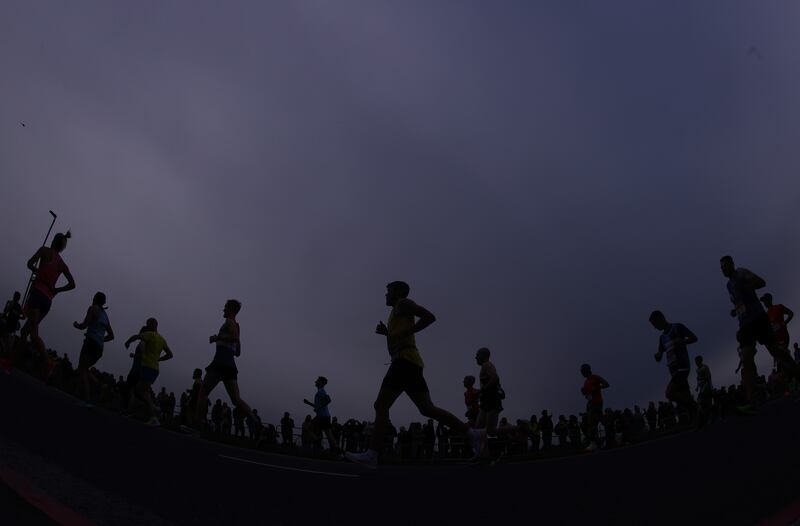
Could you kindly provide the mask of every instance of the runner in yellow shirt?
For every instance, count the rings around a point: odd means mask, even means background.
[[[157,331],[159,322],[154,318],[149,318],[146,323],[146,330],[136,335],[131,336],[125,343],[126,350],[135,341],[143,341],[143,346],[141,357],[140,379],[136,386],[136,392],[147,404],[150,414],[148,425],[155,427],[160,426],[155,407],[150,394],[150,390],[159,374],[159,362],[171,359],[173,355],[165,340]]]

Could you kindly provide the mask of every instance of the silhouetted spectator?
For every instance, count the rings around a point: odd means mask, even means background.
[[[557,436],[559,441],[559,446],[562,448],[566,447],[567,443],[567,438],[569,433],[568,424],[565,415],[559,415],[557,422],[554,428],[554,432]]]
[[[237,406],[233,408],[232,414],[234,426],[234,435],[237,437],[245,438],[245,413],[242,409]]]
[[[539,422],[535,414],[531,416],[529,423],[530,423],[530,432],[531,448],[534,453],[538,452],[540,448],[541,435],[541,431]]]
[[[285,412],[280,422],[282,442],[283,446],[290,446],[294,444],[293,437],[294,421],[290,416],[290,412]]]
[[[248,416],[245,417],[250,439],[255,441],[258,437],[258,432],[261,428],[262,422],[257,410],[258,409],[252,409],[253,419]],[[239,411],[239,415],[245,416],[244,411]],[[269,444],[270,442],[265,436],[265,439]],[[269,425],[273,428],[274,432],[274,426]],[[235,413],[238,408],[234,410]],[[243,431],[242,434],[243,437]]]
[[[542,449],[545,450],[549,449],[551,447],[553,430],[553,424],[551,416],[546,410],[542,410],[540,419],[539,423],[541,431],[542,441]]]
[[[222,410],[223,408],[221,399],[217,399],[213,406],[211,410],[211,418],[214,429],[213,430],[215,434],[220,435],[222,434]]]

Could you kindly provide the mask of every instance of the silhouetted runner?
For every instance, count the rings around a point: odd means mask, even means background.
[[[65,233],[57,233],[51,243],[51,247],[40,247],[27,263],[27,268],[33,272],[35,276],[23,309],[26,319],[20,333],[19,346],[24,346],[28,336],[35,347],[40,363],[40,376],[46,380],[52,368],[47,352],[45,344],[39,334],[39,325],[50,311],[53,299],[57,294],[71,290],[75,288],[75,281],[68,267],[61,257],[61,253],[67,247],[67,241],[71,236],[69,231]],[[59,279],[62,274],[67,278],[67,284],[61,287],[56,286]]]
[[[78,373],[83,393],[83,399],[85,407],[92,407],[90,395],[89,376],[89,370],[98,362],[102,355],[105,343],[114,340],[114,334],[106,311],[106,295],[102,292],[97,292],[93,298],[92,303],[87,310],[84,320],[80,322],[74,321],[73,326],[77,329],[86,331],[79,357]]]
[[[495,436],[498,431],[499,414],[503,411],[502,401],[506,396],[500,384],[500,379],[495,366],[490,360],[491,353],[488,348],[483,347],[478,350],[475,357],[477,363],[480,367],[479,378],[480,385],[479,400],[479,411],[475,426],[476,429],[484,429],[487,436]]]
[[[377,325],[375,333],[386,337],[387,347],[392,361],[384,378],[374,405],[375,411],[375,422],[369,448],[365,453],[345,453],[346,459],[372,468],[376,468],[386,429],[389,422],[389,410],[400,395],[405,392],[417,407],[422,415],[442,423],[454,432],[466,435],[467,442],[477,454],[482,454],[486,441],[481,439],[481,434],[450,413],[435,406],[431,400],[428,387],[423,375],[424,365],[415,341],[415,334],[435,322],[435,316],[429,311],[408,298],[410,286],[403,281],[395,281],[387,284],[386,305],[392,308],[388,321],[388,326],[382,322]]]
[[[659,338],[658,350],[654,357],[656,361],[660,362],[665,354],[670,377],[665,393],[666,399],[677,404],[679,412],[686,412],[691,422],[696,415],[697,405],[691,393],[690,385],[688,380],[691,368],[687,346],[698,341],[697,336],[685,326],[679,323],[669,323],[662,311],[656,310],[650,314],[649,320],[653,327],[662,332]]]
[[[125,400],[122,411],[123,415],[127,416],[133,409],[134,405],[136,387],[139,382],[141,375],[141,359],[144,346],[144,342],[140,340],[134,352],[128,355],[132,360],[131,367],[125,381]],[[140,334],[147,331],[147,326],[142,326],[139,332]]]
[[[581,394],[587,399],[585,419],[584,422],[585,428],[584,432],[588,442],[584,450],[590,452],[596,450],[599,444],[598,431],[598,425],[601,421],[603,417],[603,401],[602,390],[610,386],[608,382],[600,376],[593,373],[590,364],[582,364],[580,370],[581,374],[585,379],[584,383],[581,389]]]
[[[476,421],[479,413],[480,405],[479,401],[480,391],[474,387],[476,379],[473,375],[464,376],[463,385],[465,389],[464,395],[464,399],[467,409],[465,416],[469,425],[474,427]]]
[[[225,320],[217,334],[210,336],[209,343],[216,344],[216,350],[213,360],[206,368],[206,375],[199,390],[196,417],[196,423],[205,422],[207,398],[217,385],[222,382],[234,406],[239,407],[252,421],[257,421],[249,405],[241,398],[237,379],[238,375],[235,359],[241,354],[240,327],[236,317],[241,308],[241,303],[234,299],[230,299],[224,304],[223,313]]]
[[[787,326],[793,320],[794,312],[782,304],[773,304],[773,299],[772,294],[766,293],[759,298],[767,309],[767,317],[768,317],[775,336],[776,343],[782,347],[784,347],[788,350],[790,342],[790,337]]]
[[[317,388],[313,403],[307,399],[303,400],[304,404],[311,406],[315,413],[312,423],[314,433],[319,439],[321,444],[321,438],[323,434],[327,437],[331,451],[337,451],[336,441],[332,434],[331,421],[331,416],[329,406],[331,399],[325,390],[328,381],[326,377],[321,376],[316,379],[314,386]]]
[[[731,317],[738,317],[739,327],[737,336],[741,349],[741,377],[747,403],[736,408],[740,413],[751,413],[755,411],[754,400],[757,378],[755,361],[756,343],[764,345],[788,377],[800,378],[798,365],[791,358],[788,349],[779,345],[769,319],[756,294],[756,290],[766,287],[766,281],[746,268],[737,268],[732,257],[727,255],[720,258],[720,266],[723,275],[728,278],[727,287],[730,299],[735,307],[730,311]]]
[[[710,369],[704,362],[702,356],[699,355],[695,357],[696,371],[696,387],[698,404],[703,412],[706,419],[710,417],[712,408],[713,392],[713,388],[712,377]]]
[[[161,425],[157,415],[159,414],[153,402],[151,394],[151,388],[159,374],[159,362],[171,359],[173,355],[166,341],[157,331],[159,322],[154,318],[149,318],[146,323],[146,330],[136,335],[131,336],[125,343],[126,350],[133,341],[142,341],[144,345],[142,351],[139,381],[136,386],[136,392],[147,405],[150,416],[148,425],[156,427]]]

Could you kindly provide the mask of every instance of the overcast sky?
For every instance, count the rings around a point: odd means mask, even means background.
[[[500,1],[56,2],[6,1],[0,3],[0,216],[5,242],[0,261],[0,295],[25,288],[25,262],[39,246],[50,221],[48,208],[59,214],[56,232],[71,228],[74,236],[63,256],[77,280],[77,289],[57,297],[41,331],[48,345],[76,361],[83,337],[70,324],[82,318],[94,292],[105,291],[117,340],[107,345],[99,368],[125,375],[131,362],[121,343],[154,315],[176,358],[163,364],[157,384],[179,393],[190,385],[192,369],[208,365],[226,298],[241,299],[242,354],[238,361],[242,396],[274,423],[285,409],[301,420],[317,374],[328,375],[334,415],[368,419],[389,355],[373,327],[388,315],[383,296],[387,281],[409,281],[411,297],[437,315],[437,322],[417,336],[433,400],[462,416],[462,377],[477,372],[474,351],[489,346],[508,396],[504,416],[519,418],[544,409],[570,413],[582,410],[580,363],[588,362],[611,383],[606,404],[618,408],[662,397],[669,373],[653,359],[658,334],[646,321],[653,307],[693,329],[701,339],[690,351],[705,355],[718,384],[736,382],[736,321],[728,316],[729,303],[718,261],[726,253],[765,278],[776,301],[800,311],[798,224],[800,196],[800,37],[800,2]],[[409,400],[402,398],[391,415],[398,426],[418,417]],[[759,371],[768,374],[772,360],[760,350]],[[221,388],[211,398],[227,398]]]

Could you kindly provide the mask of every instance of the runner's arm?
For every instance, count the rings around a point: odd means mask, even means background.
[[[436,321],[436,319],[432,312],[410,300],[404,298],[398,305],[398,310],[401,314],[410,313],[419,318],[413,326],[412,333],[418,333],[426,328]]]
[[[41,257],[41,254],[44,247],[40,247],[32,257],[28,260],[26,265],[28,269],[32,272],[37,272],[37,264]]]
[[[168,360],[173,358],[173,354],[169,347],[166,344],[161,351],[165,354],[162,356],[160,356],[158,360],[159,362]]]
[[[114,340],[115,336],[112,328],[109,321],[109,323],[106,328],[106,335],[104,339],[104,342],[109,342],[113,340]]]
[[[56,294],[67,291],[72,290],[76,287],[75,281],[68,267],[64,264],[63,275],[67,278],[68,282],[67,284],[61,287],[57,287],[52,291]]]
[[[126,350],[132,342],[142,339],[140,334],[137,334],[132,336],[124,343]]]
[[[697,336],[690,330],[686,326],[682,326],[683,331],[684,343],[687,345],[689,345],[697,342],[698,340]]]
[[[659,341],[658,349],[656,354],[654,355],[656,362],[660,362],[664,353],[664,349],[662,343]]]
[[[98,315],[96,310],[96,306],[92,305],[87,310],[87,312],[83,321],[79,323],[77,321],[73,323],[74,327],[79,330],[85,330],[91,322],[97,321]]]
[[[784,323],[787,324],[793,319],[794,314],[792,310],[785,306],[784,307],[784,312],[786,316]]]
[[[766,287],[766,282],[765,280],[748,269],[741,268],[739,269],[742,274],[746,282],[754,289],[760,289]]]
[[[610,384],[603,378],[598,376],[599,384],[600,389],[605,389],[610,387]]]

